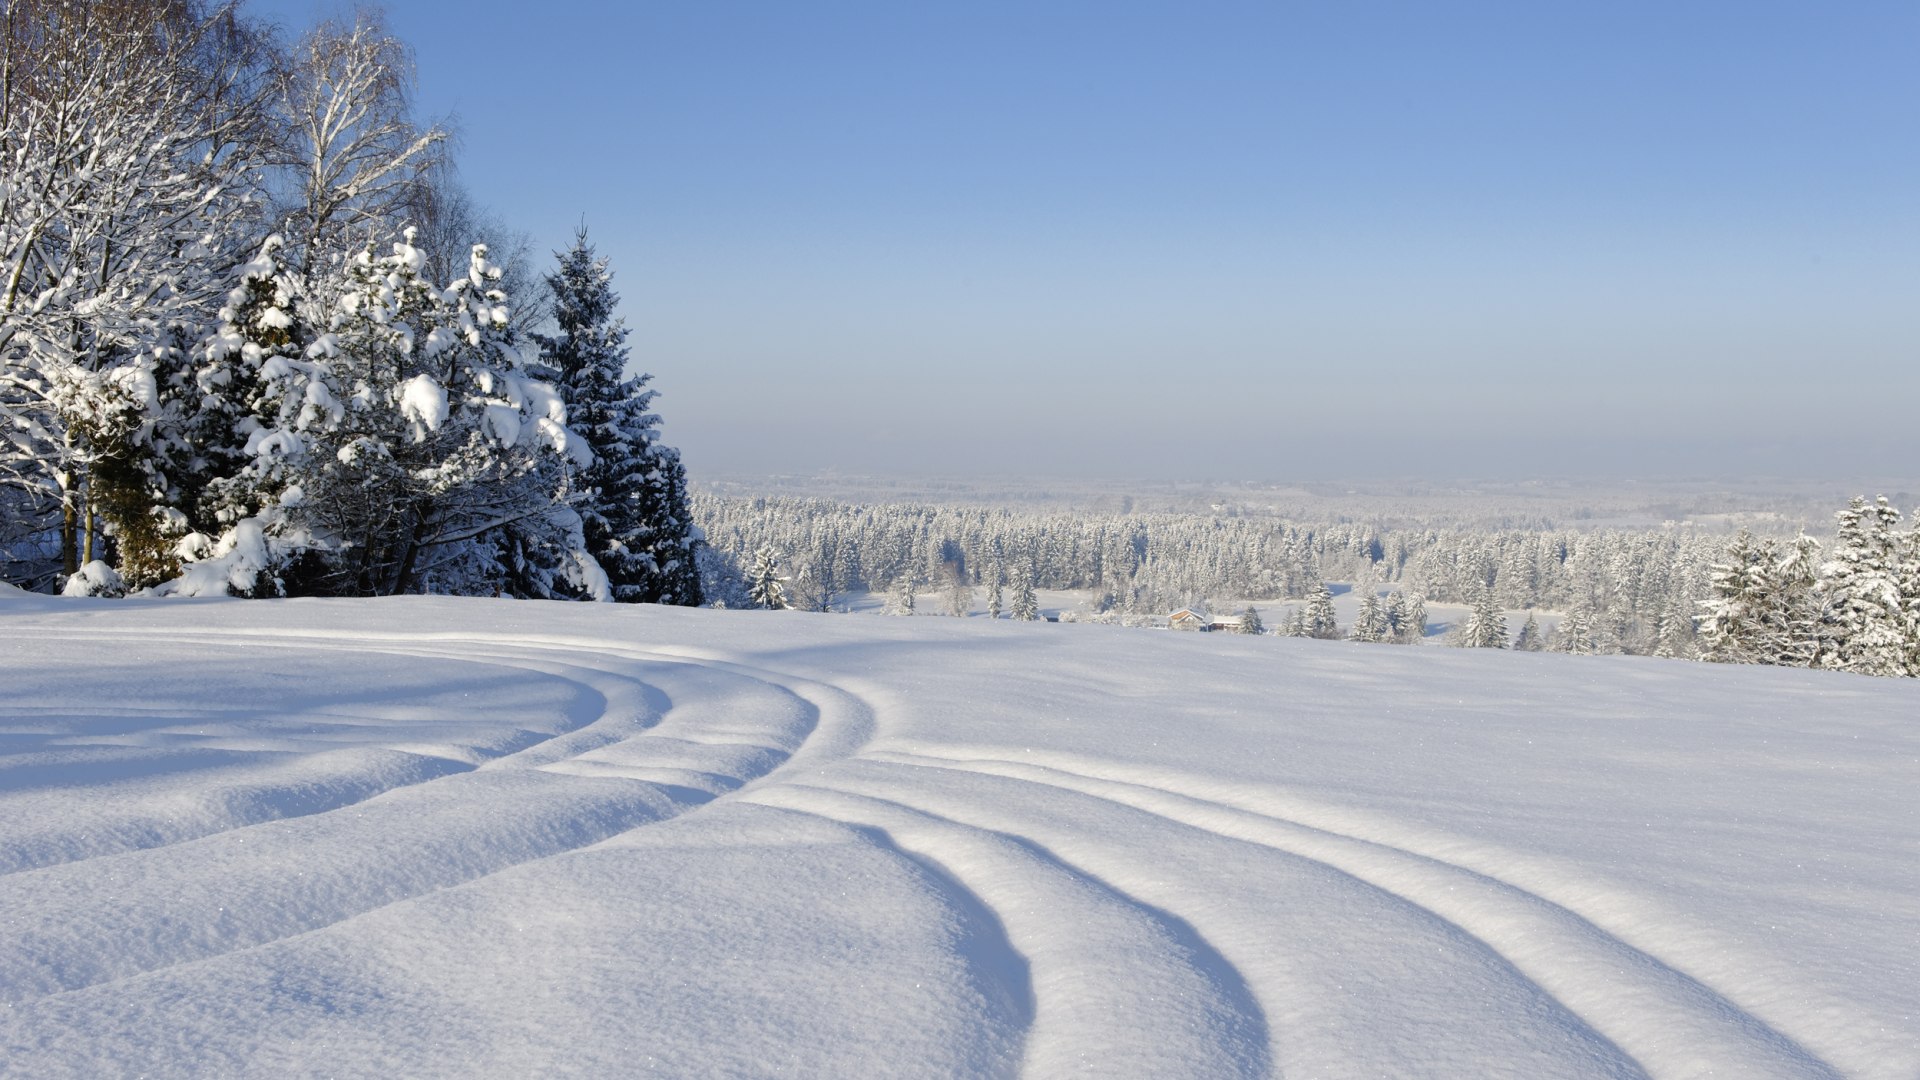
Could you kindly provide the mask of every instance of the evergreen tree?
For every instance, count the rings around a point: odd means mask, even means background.
[[[1265,628],[1257,608],[1249,604],[1243,611],[1236,624],[1237,633],[1252,635],[1260,635],[1265,633]]]
[[[1422,594],[1417,592],[1408,597],[1406,609],[1406,626],[1401,638],[1404,643],[1417,644],[1424,641],[1427,629],[1426,597]]]
[[[649,408],[656,394],[644,373],[628,378],[627,328],[613,313],[618,302],[607,260],[597,257],[583,226],[568,251],[557,253],[558,269],[546,278],[558,334],[537,336],[543,365],[550,370],[565,406],[568,424],[587,441],[593,462],[575,475],[572,502],[580,517],[588,551],[604,570],[616,601],[699,605],[702,594],[693,550],[701,537],[688,512],[684,470],[677,451],[658,442],[660,418]]]
[[[903,616],[915,615],[918,583],[916,574],[911,568],[900,572],[895,579],[887,603],[887,610],[893,614]]]
[[[1458,643],[1464,647],[1505,649],[1509,646],[1508,632],[1504,617],[1497,607],[1493,587],[1489,584],[1481,586]]]
[[[1383,606],[1383,615],[1388,625],[1388,640],[1398,642],[1405,640],[1408,623],[1408,609],[1404,595],[1400,590],[1396,589],[1389,593]]]
[[[1340,635],[1330,589],[1324,582],[1318,584],[1308,598],[1303,619],[1304,636],[1327,640],[1337,639]]]
[[[769,545],[759,549],[747,571],[747,594],[750,602],[761,608],[775,610],[787,608],[786,578],[780,575],[780,559],[778,553]]]
[[[1003,581],[1004,571],[997,562],[990,571],[988,585],[987,609],[989,619],[1000,619],[1003,609]]]
[[[1541,630],[1534,612],[1530,608],[1527,619],[1513,644],[1514,650],[1532,652],[1541,651],[1544,643]]]
[[[1591,601],[1584,595],[1577,597],[1558,625],[1549,646],[1550,651],[1579,655],[1593,655],[1600,651],[1594,626],[1594,613]]]
[[[1723,560],[1711,568],[1709,597],[1701,601],[1703,660],[1721,663],[1763,663],[1770,652],[1773,615],[1777,601],[1770,572],[1776,553],[1772,541],[1757,539],[1744,529],[1730,543]]]
[[[1034,583],[1034,573],[1031,566],[1023,567],[1016,577],[1015,588],[1010,614],[1014,620],[1025,621],[1037,621],[1040,617],[1038,604]]]
[[[1822,667],[1874,675],[1907,675],[1910,643],[1906,605],[1901,593],[1901,560],[1894,526],[1900,517],[1883,496],[1870,506],[1858,496],[1838,516],[1839,526],[1830,560],[1821,569],[1830,647],[1822,653]]]
[[[1348,634],[1349,639],[1360,642],[1382,642],[1389,639],[1391,630],[1385,609],[1378,594],[1371,585],[1363,585],[1358,612]]]
[[[1818,586],[1818,569],[1820,562],[1820,543],[1802,532],[1784,550],[1771,569],[1774,604],[1769,616],[1770,637],[1768,662],[1784,666],[1809,667],[1814,665],[1821,652],[1822,600]],[[1681,619],[1675,633],[1687,628]]]

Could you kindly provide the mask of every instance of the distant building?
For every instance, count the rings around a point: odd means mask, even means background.
[[[1207,631],[1212,628],[1208,618],[1190,609],[1183,608],[1172,613],[1168,616],[1170,629],[1178,630]]]

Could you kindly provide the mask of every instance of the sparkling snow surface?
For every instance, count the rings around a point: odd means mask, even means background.
[[[87,601],[0,595],[0,1076],[672,1076],[1913,1077],[1920,1074],[1920,684],[1822,673],[925,617],[905,619],[409,598],[373,602]]]

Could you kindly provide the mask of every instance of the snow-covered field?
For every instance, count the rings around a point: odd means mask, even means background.
[[[65,601],[0,594],[0,1073],[9,1076],[698,1076],[1915,1077],[1920,1067],[1920,685],[1789,670],[948,619],[891,619],[415,598],[374,601]]]

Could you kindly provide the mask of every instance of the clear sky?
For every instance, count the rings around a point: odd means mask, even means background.
[[[654,374],[668,431],[695,476],[806,471],[1271,479],[1385,476],[1782,474],[1835,479],[1920,473],[1920,3],[1379,3],[725,2],[548,3],[409,0],[388,6],[393,28],[416,47],[424,112],[458,116],[462,174],[476,195],[551,250],[582,217],[615,268],[638,364]],[[335,7],[304,0],[256,0],[251,8],[297,29]]]

